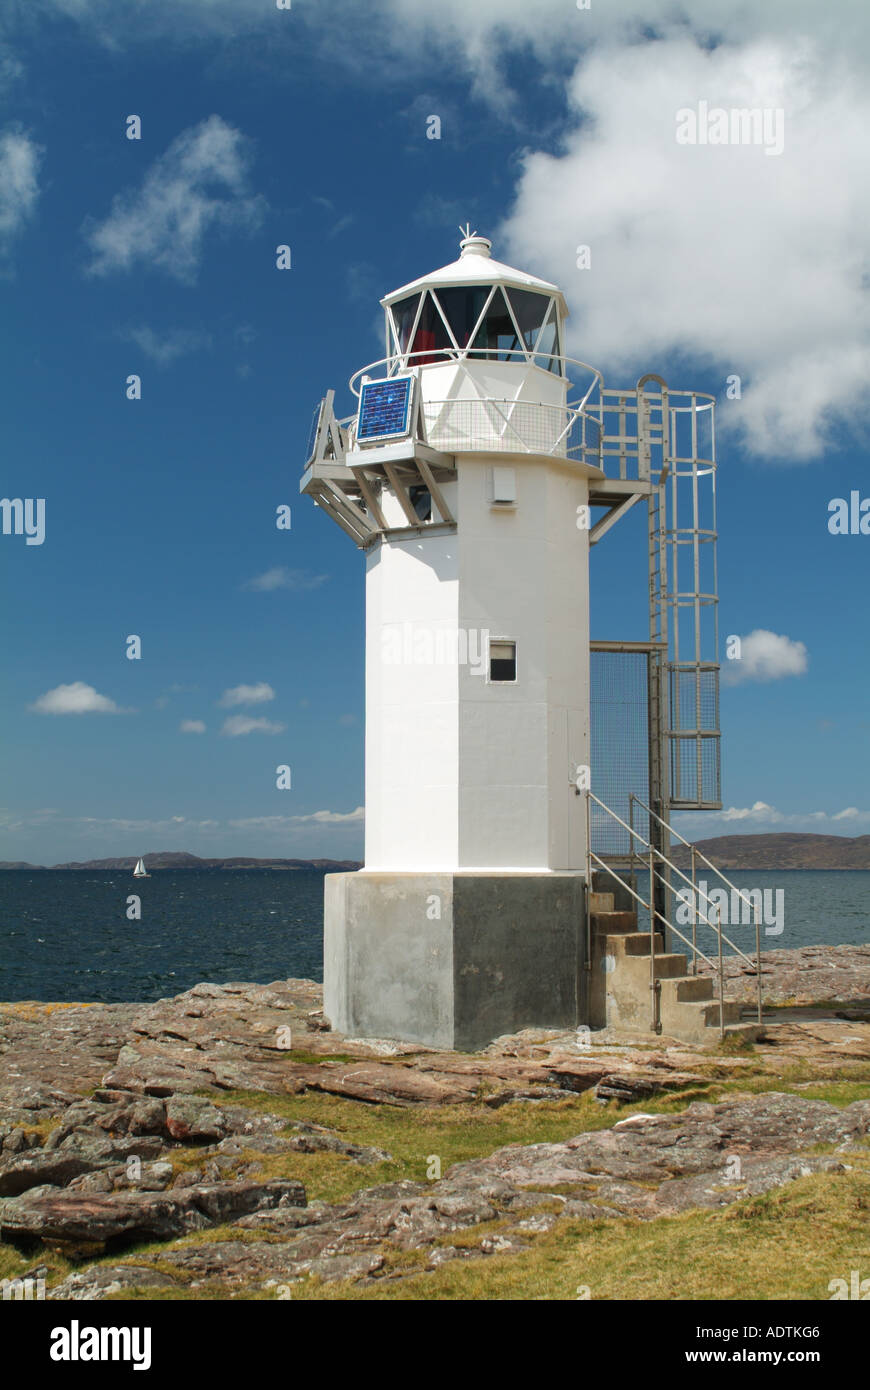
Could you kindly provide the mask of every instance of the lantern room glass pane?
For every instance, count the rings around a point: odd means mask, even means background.
[[[432,355],[411,356],[409,366],[415,366],[437,361],[441,350],[451,347],[448,331],[434,302],[427,292],[413,344],[413,353],[428,354]]]
[[[398,337],[400,351],[404,354],[408,347],[420,296],[416,294],[397,302],[392,307],[392,314]]]
[[[551,303],[549,296],[530,291],[511,288],[508,292],[512,308],[525,344],[527,348],[533,349]]]
[[[440,304],[457,344],[461,348],[467,347],[490,293],[490,286],[473,286],[440,289],[437,294]]]
[[[535,361],[537,365],[556,374],[561,374],[561,364],[558,359],[561,353],[557,320],[555,305],[552,306],[538,341]]]
[[[501,288],[496,291],[480,330],[475,337],[473,346],[475,350],[480,350],[479,355],[484,356],[491,360],[522,362],[525,358]]]

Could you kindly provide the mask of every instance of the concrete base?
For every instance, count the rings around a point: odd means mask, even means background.
[[[324,926],[324,1012],[335,1028],[346,1035],[384,1037],[462,1050],[477,1050],[501,1035],[529,1027],[573,1028],[586,1018],[584,954],[584,879],[580,873],[520,874],[505,872],[388,873],[362,872],[326,875]]]

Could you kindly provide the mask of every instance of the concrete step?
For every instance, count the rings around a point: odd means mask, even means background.
[[[650,948],[650,938],[648,933],[635,931],[626,933],[616,933],[608,938],[608,949],[618,951],[627,956],[648,956]],[[657,933],[655,939],[655,948],[658,953],[663,950],[663,937],[661,933]]]
[[[686,958],[683,954],[669,953],[667,954],[657,954],[654,959],[654,970],[655,978],[663,981],[686,978]]]
[[[664,1008],[666,992],[668,1003],[673,1005],[685,1002],[702,1002],[714,999],[713,981],[709,977],[695,976],[665,978],[662,983],[662,999]]]
[[[700,1005],[707,1027],[718,1029],[720,1024],[720,1008],[718,998]],[[741,1006],[737,1003],[726,1000],[724,1004],[724,1020],[726,1027],[730,1024],[740,1024],[740,1014]]]
[[[589,903],[590,913],[593,915],[604,912],[613,912],[615,904],[613,892],[593,891],[589,895]]]
[[[625,911],[599,910],[590,913],[591,926],[594,933],[600,935],[625,932],[636,932],[637,926],[637,918],[635,913]]]
[[[612,937],[608,942],[608,947],[613,950],[616,960],[616,969],[620,968],[619,960],[620,956],[644,963],[644,971],[649,972],[649,936],[644,933],[634,933],[629,935]],[[685,955],[678,953],[665,953],[662,948],[661,938],[658,937],[655,958],[654,975],[656,979],[683,978],[687,976],[687,964]]]
[[[744,1022],[737,1024],[726,1025],[725,1032],[726,1037],[733,1037],[752,1042],[763,1036],[765,1030],[763,1025],[756,1023],[748,1023]]]

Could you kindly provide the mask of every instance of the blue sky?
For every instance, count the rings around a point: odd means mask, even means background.
[[[870,536],[829,534],[828,501],[865,491],[868,410],[866,80],[869,26],[848,6],[719,6],[628,3],[583,12],[564,1],[467,5],[378,0],[370,6],[296,0],[289,12],[261,0],[157,0],[120,7],[97,0],[30,0],[0,20],[0,258],[3,496],[46,498],[45,543],[0,535],[3,637],[0,859],[46,863],[180,847],[196,853],[344,857],[362,853],[364,560],[348,539],[297,492],[313,406],[331,385],[348,413],[347,376],[382,353],[380,296],[456,256],[461,221],[494,238],[494,255],[561,283],[572,311],[570,352],[602,369],[608,385],[632,384],[643,370],[719,396],[720,635],[741,634],[752,656],[722,692],[724,814],[684,818],[692,835],[764,830],[870,833],[867,774],[869,646],[863,611]],[[643,519],[631,516],[595,551],[591,579],[594,636],[645,637]],[[682,148],[673,140],[674,111],[699,102],[784,109],[785,150]],[[742,400],[724,400],[726,377],[741,375]],[[592,270],[576,268],[576,244],[592,246]],[[275,788],[277,765],[292,766],[292,790]],[[127,635],[142,637],[142,660],[126,659]],[[279,244],[291,246],[292,270],[275,269]],[[291,530],[275,528],[278,505],[291,505]],[[125,398],[129,375],[141,376],[142,400]],[[126,139],[128,115],[141,116],[142,139]],[[441,139],[426,138],[429,115],[441,117]]]

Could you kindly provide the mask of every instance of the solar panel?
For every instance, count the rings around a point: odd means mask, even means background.
[[[357,427],[357,440],[361,442],[406,436],[409,431],[414,377],[405,376],[363,383],[361,391]]]

